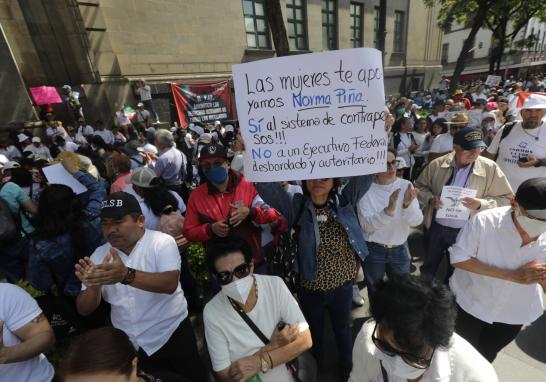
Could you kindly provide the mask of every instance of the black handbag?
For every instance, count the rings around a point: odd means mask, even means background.
[[[317,367],[316,360],[309,351],[305,351],[292,361],[288,362],[286,366],[289,371],[296,382],[317,382]],[[269,345],[270,341],[243,310],[237,305],[235,301],[228,297],[231,304],[236,311],[250,328],[265,345]]]
[[[281,234],[271,257],[269,258],[268,269],[270,275],[275,275],[281,277],[291,292],[295,293],[297,290],[299,282],[298,274],[294,269],[294,265],[298,251],[298,223],[302,215],[305,208],[305,200],[303,200],[300,208],[291,229],[287,232]]]
[[[55,294],[52,290],[48,290],[45,295],[36,298],[37,302],[47,319],[54,332],[57,341],[80,334],[81,328],[78,316],[71,301],[59,291]]]
[[[45,295],[37,297],[36,300],[47,319],[55,334],[57,341],[80,334],[82,326],[73,301],[63,293],[64,286],[68,278],[68,274],[61,283],[55,281],[56,291],[53,291],[52,288],[46,291]],[[45,262],[46,265],[53,278],[55,279],[55,275],[49,264]]]

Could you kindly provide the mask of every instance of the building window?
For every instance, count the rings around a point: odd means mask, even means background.
[[[442,46],[441,60],[441,64],[445,66],[448,62],[449,44],[450,43],[444,43]]]
[[[355,3],[350,3],[350,8],[351,26],[350,24],[351,32],[351,44],[353,48],[359,47],[363,47],[363,40],[362,36],[363,26],[363,4]]]
[[[374,7],[374,41],[373,41],[375,49],[379,49],[378,33],[379,29],[380,17],[380,8],[378,7]]]
[[[271,49],[268,27],[265,12],[265,0],[243,0],[243,10],[245,22],[247,45],[250,48],[265,49]]]
[[[337,49],[337,7],[336,0],[322,0],[322,32],[323,50],[332,50]]]
[[[400,11],[395,11],[394,30],[394,34],[393,51],[399,53],[404,52],[404,27],[405,29],[404,23],[405,13]]]
[[[288,33],[289,42],[291,50],[307,50],[308,48],[306,28],[306,0],[286,0],[287,11]]]

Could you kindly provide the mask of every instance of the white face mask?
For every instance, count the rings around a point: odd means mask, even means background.
[[[250,275],[243,278],[233,281],[227,285],[223,285],[221,290],[225,295],[242,304],[245,304],[247,300],[252,287],[254,278]]]
[[[535,219],[530,218],[522,215],[519,206],[515,212],[516,219],[518,223],[525,232],[532,238],[537,237],[543,234],[546,230],[546,222]]]
[[[409,365],[399,356],[390,356],[381,352],[379,349],[375,357],[379,358],[383,366],[388,373],[388,374],[396,376],[400,378],[407,379],[414,379],[418,378],[423,375],[426,370],[417,368]]]

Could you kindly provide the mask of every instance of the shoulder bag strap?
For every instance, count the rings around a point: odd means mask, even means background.
[[[389,382],[388,375],[384,367],[383,366],[381,360],[380,362],[381,370],[383,378],[383,382]]]
[[[236,305],[236,302],[229,297],[228,298],[232,306],[245,322],[250,328],[265,345],[268,345],[270,342],[268,338],[261,331],[242,309]]]

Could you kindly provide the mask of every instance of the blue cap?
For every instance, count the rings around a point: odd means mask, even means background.
[[[482,131],[480,129],[469,127],[465,127],[467,128],[460,129],[455,135],[452,143],[458,145],[465,150],[471,150],[480,147],[486,148],[486,145],[483,141]]]

